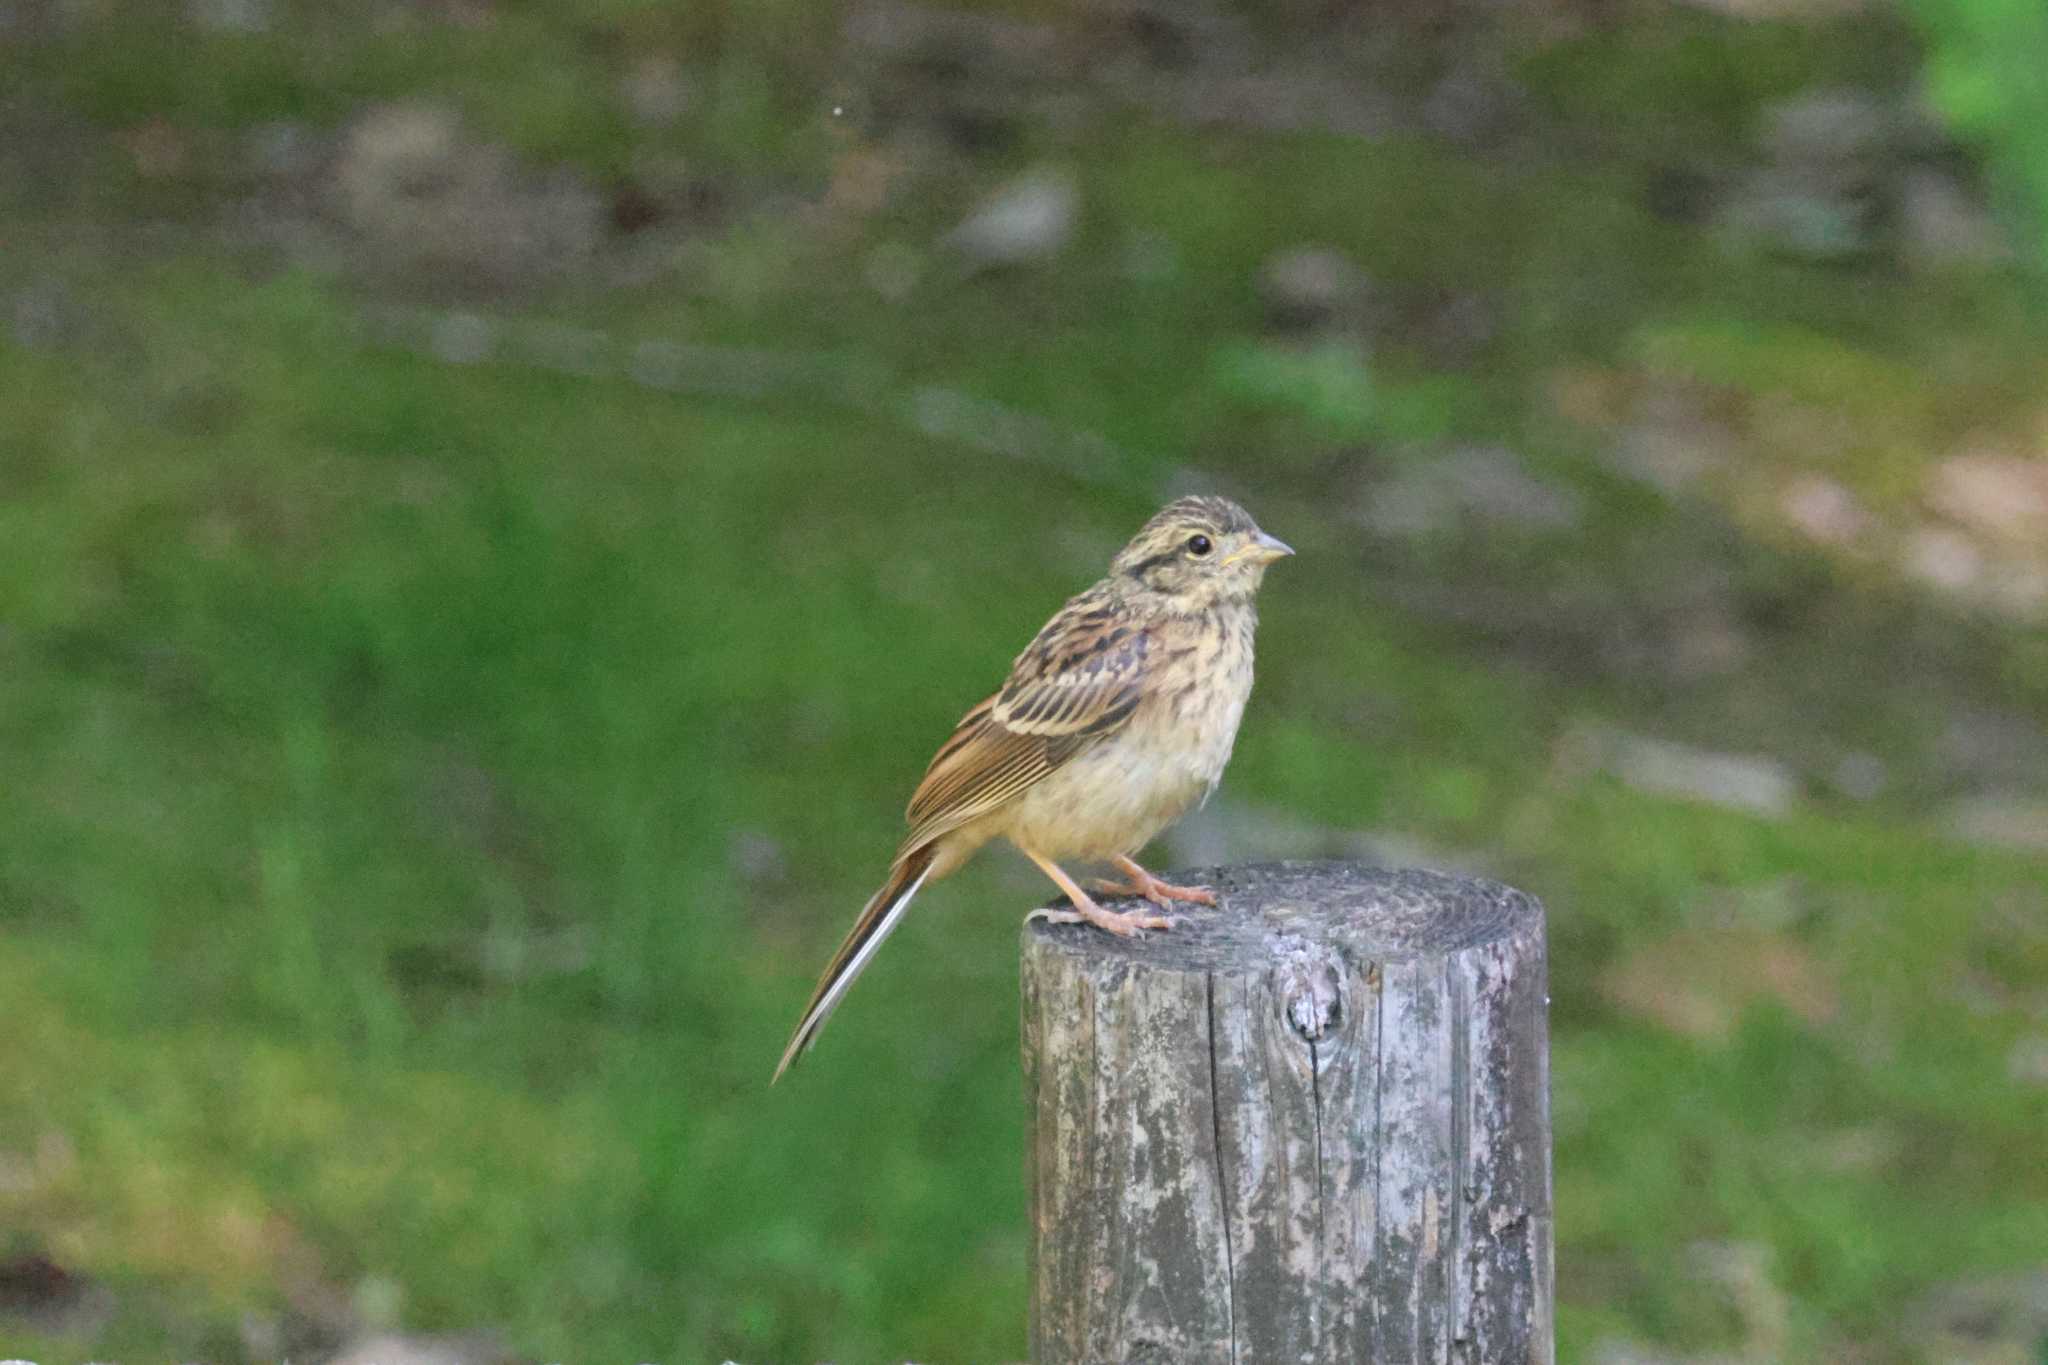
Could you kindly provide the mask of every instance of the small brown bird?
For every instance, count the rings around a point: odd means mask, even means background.
[[[1162,910],[1175,900],[1215,904],[1213,891],[1164,883],[1130,856],[1214,790],[1227,763],[1253,680],[1254,597],[1269,563],[1293,553],[1231,500],[1190,496],[1161,509],[1114,559],[1108,576],[1066,603],[1016,659],[1004,688],[968,712],[929,765],[907,808],[910,830],[882,883],[825,969],[775,1072],[777,1080],[806,1049],[925,883],[948,875],[993,837],[1006,836],[1066,894],[1073,910],[1040,913],[1062,922],[1086,921],[1121,936],[1172,925],[1164,914],[1106,911],[1060,868],[1060,858],[1113,862],[1129,880],[1097,888],[1116,895],[1141,896]]]

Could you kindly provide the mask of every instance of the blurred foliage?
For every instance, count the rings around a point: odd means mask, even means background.
[[[1928,1359],[1915,1305],[1949,1282],[2039,1267],[2048,1241],[2047,1090],[2013,1062],[2048,1025],[2041,857],[1954,837],[1954,799],[2038,787],[2025,740],[2048,721],[2048,634],[1914,585],[1894,544],[1923,523],[1929,466],[1985,432],[2030,432],[2048,371],[2048,323],[2014,271],[1828,266],[1738,251],[1643,191],[1673,160],[1744,157],[1764,103],[1816,86],[1895,82],[1916,57],[1900,23],[1741,23],[1693,11],[1635,10],[1513,53],[1535,147],[1184,122],[1111,102],[1031,111],[908,165],[870,208],[833,210],[832,188],[896,154],[888,100],[803,5],[450,4],[274,7],[255,30],[208,29],[161,5],[87,5],[11,52],[0,180],[0,408],[0,773],[0,1256],[42,1254],[111,1291],[103,1324],[0,1321],[6,1351],[33,1359],[308,1356],[362,1327],[492,1331],[534,1359],[1004,1359],[1021,1349],[1025,1257],[1012,936],[1041,879],[997,854],[927,896],[800,1072],[772,1092],[763,1084],[812,973],[879,872],[920,761],[1037,625],[1170,490],[1234,490],[1302,552],[1269,582],[1258,692],[1219,803],[1236,858],[1302,844],[1480,864],[1543,895],[1552,910],[1561,1331],[1566,1360],[1618,1338],[1760,1359]],[[614,233],[589,269],[485,295],[240,236],[264,194],[238,148],[282,119],[329,137],[374,100],[446,101],[483,135],[598,186],[680,184],[654,230]],[[1611,723],[1782,763],[1797,799],[1775,818],[1643,792],[1583,757],[1587,730]],[[933,243],[990,187],[1049,157],[1074,167],[1085,211],[1056,261],[973,274]],[[1462,447],[1503,448],[1576,517],[1535,526],[1475,514],[1396,534],[1374,521],[1396,491]],[[1263,263],[1304,242],[1355,260],[1392,316],[1369,341],[1275,329],[1257,284]],[[1777,491],[1816,470],[1853,492],[1885,531],[1838,554],[1785,530]],[[1673,494],[1618,461],[1673,409],[1682,443],[1724,453],[1715,475]],[[670,123],[630,118],[618,84],[644,54],[673,57],[691,92]],[[746,382],[665,379],[716,347],[744,348]],[[1701,1273],[1700,1246],[1754,1250],[1761,1289]],[[1636,988],[1643,971],[1727,1024],[1700,1030]],[[1062,5],[994,6],[991,13],[1066,21]],[[1703,942],[1697,977],[1655,971]],[[1750,993],[1716,999],[1708,961]],[[1845,759],[1883,780],[1847,791]]]
[[[1913,0],[1912,11],[1920,20],[1929,39],[1924,75],[1928,97],[1954,127],[1984,147],[2020,218],[2030,224],[2031,255],[2038,261],[2048,259],[2048,10],[2024,0]]]

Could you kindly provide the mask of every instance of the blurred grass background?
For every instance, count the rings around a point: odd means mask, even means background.
[[[2040,286],[2043,41],[2031,12],[1964,0],[1900,12],[1878,1],[1226,7],[1048,1],[962,7],[506,0],[11,0],[0,12],[0,928],[0,1350],[35,1360],[323,1357],[377,1332],[464,1334],[480,1359],[1003,1360],[1021,1352],[1025,1251],[1012,940],[1038,875],[996,855],[929,896],[790,1084],[764,1082],[814,972],[880,873],[921,761],[1036,627],[1169,494],[1229,491],[1302,552],[1268,583],[1258,689],[1223,793],[1163,850],[1163,862],[1334,854],[1484,870],[1538,892],[1552,909],[1561,1355],[1596,1361],[2048,1361],[2048,326]]]

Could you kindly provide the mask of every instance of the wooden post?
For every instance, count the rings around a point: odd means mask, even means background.
[[[1448,1365],[1546,1365],[1554,1359],[1545,938],[1541,904],[1515,889],[1475,879],[1332,862],[1272,864],[1186,874],[1222,893],[1219,908],[1188,907],[1176,929],[1123,941],[1094,928],[1028,922],[1023,935],[1023,1043],[1027,1092],[1036,1110],[1029,1158],[1035,1239],[1029,1340],[1035,1365],[1117,1362],[1444,1362]]]

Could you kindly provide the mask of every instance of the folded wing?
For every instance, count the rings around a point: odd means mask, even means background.
[[[931,762],[906,811],[911,828],[903,848],[917,848],[1002,806],[1078,754],[1126,724],[1139,701],[1146,663],[1147,639],[1145,632],[1114,624],[1112,610],[1086,596],[1069,603],[1017,658],[1005,687],[969,712]]]

